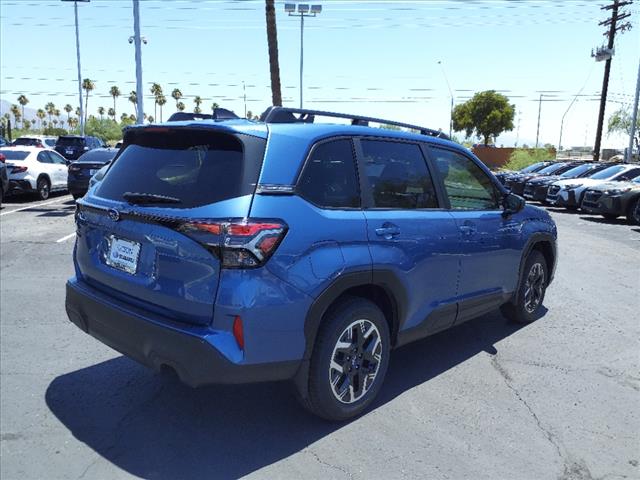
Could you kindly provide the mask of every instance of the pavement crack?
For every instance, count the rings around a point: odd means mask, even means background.
[[[90,469],[92,467],[100,460],[101,456],[97,455],[93,460],[93,461],[89,463],[82,473],[77,477],[77,480],[84,479],[87,473]]]
[[[544,427],[538,416],[528,403],[522,396],[518,390],[513,384],[513,380],[505,368],[499,362],[496,354],[491,357],[491,363],[494,368],[500,375],[503,379],[506,386],[512,391],[515,396],[525,407],[529,412],[531,416],[534,420],[538,428],[552,445],[555,449],[559,458],[565,460],[559,445],[550,430]]]
[[[340,466],[329,463],[321,459],[318,454],[309,448],[307,448],[306,451],[311,454],[318,463],[322,465],[339,471],[347,475],[351,479],[353,478],[353,474],[346,469]]]

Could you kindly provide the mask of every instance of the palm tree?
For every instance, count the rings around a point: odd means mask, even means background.
[[[95,89],[95,84],[91,79],[87,78],[85,78],[82,83],[82,89],[85,90],[86,94],[85,99],[85,123],[86,123],[88,111],[88,100],[90,92]]]
[[[64,107],[64,109],[68,116],[67,120],[67,124],[71,125],[70,124],[69,121],[70,117],[70,113],[73,109],[73,108],[70,104],[66,104]]]
[[[58,121],[61,125],[61,127],[64,123],[64,121],[59,118],[61,113],[59,109],[55,108],[57,109],[54,109],[53,114],[58,120]]]
[[[42,128],[42,121],[46,116],[46,114],[44,110],[42,109],[38,109],[36,113],[36,115],[39,120],[39,128]]]
[[[157,83],[153,83],[150,89],[151,93],[153,94],[155,98],[154,109],[154,116],[157,116],[157,106],[158,102],[157,101],[160,95],[162,95],[162,87]]]
[[[202,99],[199,95],[194,98],[194,102],[196,105],[195,109],[194,107],[194,112],[197,113],[201,113],[200,104],[202,103]]]
[[[75,112],[76,116],[79,117],[80,117],[80,108],[78,107],[76,107]]]
[[[114,113],[116,110],[116,100],[121,94],[121,93],[118,87],[114,85],[114,86],[111,87],[109,92],[110,94],[113,98],[113,107]]]
[[[23,126],[24,128],[24,109],[25,105],[29,103],[29,101],[27,97],[23,94],[17,98],[18,103],[21,105],[22,109]]]
[[[53,121],[54,128],[57,127],[58,121],[58,120],[54,118]]]
[[[129,117],[128,116],[126,113],[122,113],[120,118],[121,122],[123,122],[127,121]]]
[[[55,105],[53,102],[49,102],[45,105],[44,109],[47,114],[49,118],[49,123],[51,123],[52,118],[51,118],[55,110]]]
[[[78,124],[78,119],[74,117],[75,118],[69,118],[68,121],[69,126],[73,129],[77,128]]]
[[[32,124],[31,121],[27,120],[23,120],[23,127],[25,130],[29,130]]]
[[[97,112],[98,112],[100,116],[100,120],[102,121],[103,120],[103,116],[105,112],[105,108],[101,106],[99,108],[98,106]]]
[[[266,18],[266,25],[268,45],[269,58],[271,82],[272,98],[273,105],[278,106],[282,105],[281,85],[280,78],[278,52],[276,18],[274,0],[265,0]]]
[[[147,120],[148,120],[149,123],[154,123],[154,117],[152,116],[148,116]]]
[[[17,125],[21,117],[20,109],[18,105],[12,104],[10,108],[10,110],[14,117],[14,123],[17,128]]]
[[[171,94],[172,98],[176,101],[176,107],[179,111],[178,104],[181,102],[179,102],[183,95],[179,88],[174,88]]]
[[[176,106],[178,111],[184,111],[185,107],[185,104],[183,102],[179,101]]]
[[[156,98],[156,102],[160,107],[160,122],[162,122],[162,111],[163,105],[167,103],[166,97],[162,94],[161,94]]]
[[[215,109],[219,108],[219,104],[215,102],[212,105],[212,112],[215,112]]]
[[[114,108],[109,108],[107,114],[110,118],[111,116],[113,120],[115,123],[115,120],[116,112]]]
[[[137,94],[135,90],[130,92],[128,99],[134,106],[134,110],[136,109],[137,103]]]

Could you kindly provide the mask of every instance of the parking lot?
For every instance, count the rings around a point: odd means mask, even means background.
[[[143,368],[80,331],[67,320],[64,307],[65,280],[73,274],[71,257],[74,241],[74,202],[69,195],[55,195],[45,203],[23,198],[7,198],[0,213],[1,324],[0,475],[1,479],[106,478],[278,478],[581,479],[639,478],[640,452],[640,344],[640,228],[586,214],[549,208],[559,229],[559,265],[545,302],[548,311],[539,321],[524,327],[508,324],[498,311],[395,351],[385,385],[371,412],[347,424],[326,423],[302,411],[287,384],[261,384],[193,389]]]

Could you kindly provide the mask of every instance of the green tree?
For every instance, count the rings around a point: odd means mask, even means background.
[[[23,121],[23,129],[24,127],[24,121],[25,123],[24,114],[24,108],[29,102],[28,98],[23,94],[17,98],[18,103],[20,104],[22,108],[21,112]]]
[[[279,67],[277,35],[276,16],[274,0],[265,0],[266,26],[270,70],[272,97],[272,102],[274,106],[282,106],[281,84]]]
[[[48,102],[45,106],[45,108],[44,108],[49,118],[49,123],[53,122],[52,121],[52,115],[54,114],[55,110],[55,104],[52,102]]]
[[[495,138],[504,131],[510,131],[514,129],[515,106],[510,104],[507,97],[492,90],[477,93],[468,101],[455,107],[453,113],[453,130],[458,131],[465,131],[467,139],[475,133],[478,139],[483,139],[484,145],[488,145],[491,138]]]
[[[20,109],[17,104],[12,104],[10,108],[10,110],[14,117],[14,123],[17,129],[18,122],[20,121],[21,117]]]
[[[183,95],[180,89],[176,88],[172,91],[171,95],[172,97],[176,102],[176,107],[179,111],[180,110],[178,106],[180,102],[180,100],[183,96]]]
[[[616,133],[629,136],[631,134],[632,116],[631,108],[625,107],[621,107],[610,116],[608,120],[608,134]],[[640,143],[640,115],[636,115],[636,122],[634,140],[636,147],[639,147]]]
[[[178,103],[177,101],[176,107],[178,111],[184,111],[185,107],[185,104],[183,102],[179,101]]]
[[[28,131],[31,128],[32,122],[28,120],[23,120],[23,128]]]
[[[116,112],[114,108],[109,108],[107,114],[108,116],[112,118],[115,123],[115,120]]]
[[[156,103],[160,108],[160,121],[161,123],[163,119],[162,117],[162,113],[163,105],[165,105],[167,101],[165,96],[162,94],[161,94],[156,97]]]
[[[219,108],[219,104],[215,102],[212,105],[212,112],[216,110],[215,109]]]
[[[157,111],[158,99],[162,94],[163,93],[162,88],[158,83],[153,83],[150,89],[151,92],[154,96],[154,117],[157,117]]]
[[[122,113],[120,117],[121,122],[123,122],[128,119],[128,115],[126,113]]]
[[[116,100],[121,94],[121,93],[118,87],[114,85],[110,88],[109,92],[113,99],[113,109],[115,113],[116,111]]]
[[[85,78],[82,83],[82,89],[86,91],[85,100],[85,124],[87,120],[88,110],[88,100],[90,92],[95,89],[95,84],[91,79],[87,78]],[[85,131],[86,133],[86,128]]]
[[[134,106],[134,112],[137,108],[137,94],[135,90],[134,90],[132,91],[131,91],[128,97],[128,99]]]
[[[60,119],[61,112],[59,109],[55,108],[53,112],[54,115],[58,120],[61,125],[61,128],[64,123],[64,121]]]
[[[152,116],[148,116],[147,119],[148,123],[154,123],[154,117]]]
[[[97,112],[98,112],[100,116],[100,120],[103,120],[103,116],[105,113],[105,108],[101,106],[99,108],[98,106]]]
[[[41,109],[38,109],[36,113],[36,116],[39,120],[39,128],[42,128],[42,122],[46,116],[46,114],[45,110]]]
[[[73,107],[69,104],[64,105],[64,109],[67,114],[67,124],[70,125],[69,121],[70,117],[70,113],[73,111]]]
[[[195,109],[194,107],[194,112],[197,113],[201,113],[200,105],[202,102],[202,98],[199,96],[195,96],[194,100],[193,100],[196,105]]]
[[[122,138],[122,131],[121,127],[110,119],[99,119],[91,115],[85,126],[85,134],[96,136],[106,142],[118,140]]]

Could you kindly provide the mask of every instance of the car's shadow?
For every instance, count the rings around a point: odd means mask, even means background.
[[[601,224],[624,225],[629,225],[629,223],[625,217],[619,217],[615,219],[609,219],[599,216],[590,217],[586,216],[581,216],[580,219],[595,223]]]
[[[212,386],[193,390],[175,380],[152,372],[123,356],[56,377],[46,390],[46,402],[50,410],[76,437],[109,461],[135,476],[158,479],[193,478],[237,478],[290,456],[345,425],[323,421],[306,412],[298,404],[288,383],[278,383],[229,386]],[[423,384],[481,352],[496,353],[496,343],[518,331],[520,326],[509,323],[496,312],[394,351],[385,384],[373,407],[378,408],[413,387]]]
[[[24,193],[20,194],[8,194],[4,196],[3,203],[3,208],[11,206],[4,203],[16,204],[14,205],[32,203],[40,201],[35,194]],[[55,198],[67,195],[69,194],[66,190],[62,191],[51,192],[49,197],[47,200],[55,199]]]

